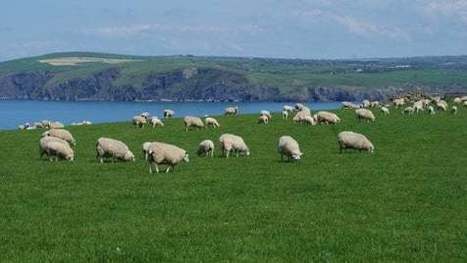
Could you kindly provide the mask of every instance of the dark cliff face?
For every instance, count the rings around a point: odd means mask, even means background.
[[[401,91],[393,89],[350,90],[333,87],[319,87],[297,88],[294,92],[286,93],[281,93],[278,87],[254,85],[242,74],[215,68],[196,68],[148,75],[144,77],[142,83],[134,84],[118,85],[116,80],[121,76],[121,70],[117,67],[108,69],[80,78],[76,78],[57,84],[49,84],[50,80],[55,76],[51,73],[45,72],[19,73],[0,76],[0,98],[13,99],[62,100],[66,101],[83,100],[107,100],[112,101],[155,100],[165,99],[182,101],[187,100],[205,100],[224,101],[228,100],[251,101],[304,101],[308,100],[331,101],[358,101],[366,98],[381,100],[393,95]]]

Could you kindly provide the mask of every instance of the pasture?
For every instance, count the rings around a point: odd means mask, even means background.
[[[122,262],[193,261],[213,262],[226,261],[270,262],[347,261],[402,261],[465,262],[467,255],[467,110],[461,108],[457,115],[445,113],[404,116],[392,108],[391,116],[384,116],[376,109],[376,123],[359,123],[352,111],[336,111],[343,121],[335,126],[305,126],[282,120],[279,114],[275,114],[270,125],[256,125],[256,116],[218,117],[221,128],[185,132],[182,119],[177,118],[166,121],[165,128],[135,128],[129,123],[101,124],[84,127],[68,127],[77,141],[75,162],[38,160],[38,142],[42,130],[0,132],[0,227],[0,259],[11,262],[78,261]],[[150,175],[141,152],[142,142],[155,140],[172,143],[189,151],[191,161],[177,166],[175,172]],[[220,157],[218,149],[214,158],[202,158],[195,155],[198,143],[204,139],[212,139],[215,143],[223,132],[235,133],[243,137],[250,148],[251,156],[227,159]],[[136,162],[99,164],[95,158],[95,141],[102,136],[115,138],[126,142],[137,158]],[[375,144],[375,154],[357,152],[339,153],[336,134],[344,129],[364,133]],[[299,162],[281,162],[275,148],[280,135],[291,135],[299,142],[304,155]]]

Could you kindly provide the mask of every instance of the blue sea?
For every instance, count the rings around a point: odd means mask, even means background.
[[[259,113],[260,110],[268,110],[272,112],[278,112],[282,110],[282,106],[286,104],[294,106],[294,103],[262,102],[241,102],[237,103],[219,102],[95,102],[97,101],[75,102],[39,101],[19,100],[4,100],[0,102],[0,129],[15,129],[20,124],[27,122],[33,123],[44,119],[63,122],[66,125],[71,123],[86,120],[96,123],[100,123],[126,121],[130,120],[132,116],[142,112],[149,112],[153,115],[161,117],[163,109],[168,108],[175,110],[177,118],[187,115],[201,116],[208,115],[222,115],[225,107],[229,106],[238,105],[241,114],[248,113]],[[307,106],[311,106],[312,110],[335,109],[340,106],[340,102],[309,102]]]

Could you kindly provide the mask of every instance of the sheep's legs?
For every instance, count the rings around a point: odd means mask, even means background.
[[[165,172],[166,173],[168,173],[170,169],[171,166],[168,166]]]

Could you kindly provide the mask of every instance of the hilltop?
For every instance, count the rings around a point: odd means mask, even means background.
[[[7,99],[72,100],[118,100],[122,101],[143,100],[239,100],[243,101],[332,100],[359,100],[363,98],[382,99],[411,90],[423,90],[430,93],[467,93],[467,56],[458,56],[337,60],[315,60],[258,58],[175,56],[134,56],[81,52],[67,52],[13,60],[0,63],[0,98]]]

